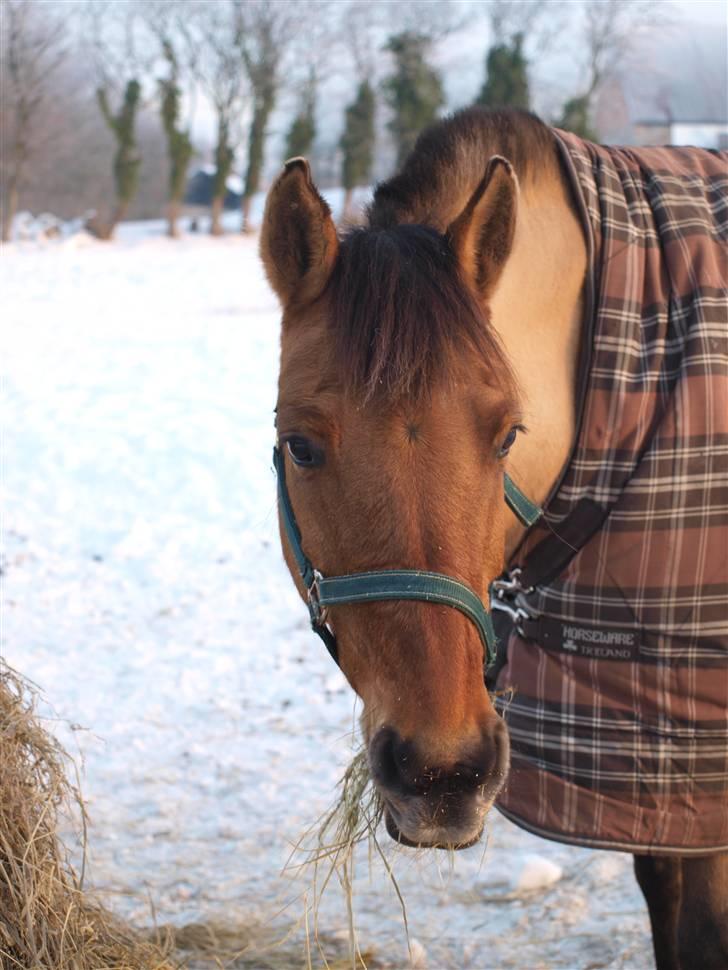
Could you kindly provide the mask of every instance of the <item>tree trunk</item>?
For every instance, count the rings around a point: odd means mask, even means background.
[[[345,191],[344,199],[340,217],[340,221],[342,224],[346,224],[350,221],[351,215],[351,210],[353,194],[353,189],[348,187]]]
[[[7,242],[11,241],[12,227],[18,203],[18,180],[14,175],[10,181],[4,206],[2,216],[2,242]]]
[[[272,84],[268,83],[256,97],[254,111],[249,133],[248,146],[248,164],[243,192],[242,213],[242,233],[252,232],[252,227],[250,223],[250,209],[253,196],[259,191],[259,185],[263,165],[267,126],[269,118],[274,106],[276,90]]]
[[[110,223],[108,227],[108,234],[106,238],[110,240],[113,238],[117,225],[125,219],[129,206],[129,202],[125,201],[118,201],[112,214]]]
[[[216,236],[223,235],[224,231],[221,220],[224,198],[223,196],[216,196],[212,198],[211,211],[211,225],[210,229],[211,235]]]
[[[245,235],[254,232],[250,222],[250,214],[252,199],[251,197],[244,197],[242,203],[242,219],[241,230]]]
[[[108,241],[112,240],[117,226],[124,218],[127,212],[129,206],[128,202],[119,201],[116,205],[109,221],[97,228],[92,229],[97,237],[103,241]]]
[[[168,204],[167,214],[168,222],[168,236],[171,238],[179,238],[180,234],[177,223],[180,213],[181,206],[178,199],[171,199]]]

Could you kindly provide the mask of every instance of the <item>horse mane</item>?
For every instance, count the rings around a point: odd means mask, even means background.
[[[385,394],[389,400],[419,397],[447,372],[458,351],[475,353],[485,365],[488,379],[514,388],[509,364],[486,312],[461,277],[458,262],[445,234],[448,226],[462,210],[484,174],[488,160],[494,153],[508,157],[521,179],[555,154],[554,140],[548,128],[534,116],[523,112],[468,109],[430,127],[421,135],[400,173],[377,187],[366,225],[344,234],[330,287],[337,366],[348,387],[366,398]]]
[[[386,228],[403,223],[417,223],[429,225],[443,232],[461,212],[484,174],[489,157],[500,154],[510,161],[522,185],[547,175],[562,179],[557,146],[552,130],[532,113],[514,109],[492,110],[471,106],[423,130],[399,173],[376,187],[373,200],[367,211],[368,225],[373,228]]]

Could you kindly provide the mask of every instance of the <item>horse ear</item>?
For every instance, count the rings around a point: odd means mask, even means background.
[[[518,191],[517,178],[510,162],[502,156],[494,155],[488,162],[484,176],[462,212],[449,227],[447,233],[452,247],[467,279],[483,297],[489,296],[498,280],[512,248],[516,222]]]
[[[287,160],[283,171],[268,193],[260,239],[260,253],[269,281],[285,308],[294,303],[301,305],[312,302],[322,293],[329,279],[338,251],[338,240],[329,207],[315,187],[308,162],[300,157]]]

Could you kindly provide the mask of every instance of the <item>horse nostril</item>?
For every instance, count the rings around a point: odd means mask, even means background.
[[[411,787],[415,781],[415,768],[413,747],[411,743],[402,739],[396,730],[389,728],[383,728],[375,736],[370,745],[369,754],[370,765],[374,781],[385,790],[396,790],[402,792]]]
[[[510,749],[509,738],[506,723],[498,717],[484,733],[483,742],[483,749],[487,754],[487,767],[483,781],[483,795],[490,799],[495,797],[502,786],[509,769]]]

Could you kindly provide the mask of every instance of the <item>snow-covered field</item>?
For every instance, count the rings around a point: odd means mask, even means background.
[[[1,253],[4,555],[3,652],[8,661],[44,689],[57,732],[83,761],[83,787],[91,813],[90,879],[110,893],[113,907],[140,923],[150,922],[150,900],[161,923],[264,921],[282,932],[302,916],[311,880],[280,875],[292,845],[328,804],[350,755],[357,711],[353,695],[308,626],[306,611],[295,595],[279,551],[271,464],[279,313],[258,264],[256,240],[235,235],[217,240],[190,236],[176,243],[154,234],[161,228],[128,225],[112,245],[79,236],[45,246],[15,243]],[[577,850],[535,839],[496,816],[490,820],[488,842],[454,857],[395,850],[394,865],[406,902],[416,964],[436,968],[646,968],[652,966],[647,916],[626,855]],[[406,967],[407,952],[398,903],[380,864],[370,874],[364,854],[354,895],[360,944],[384,966]],[[346,937],[346,908],[339,887],[330,886],[319,919],[326,935]]]

